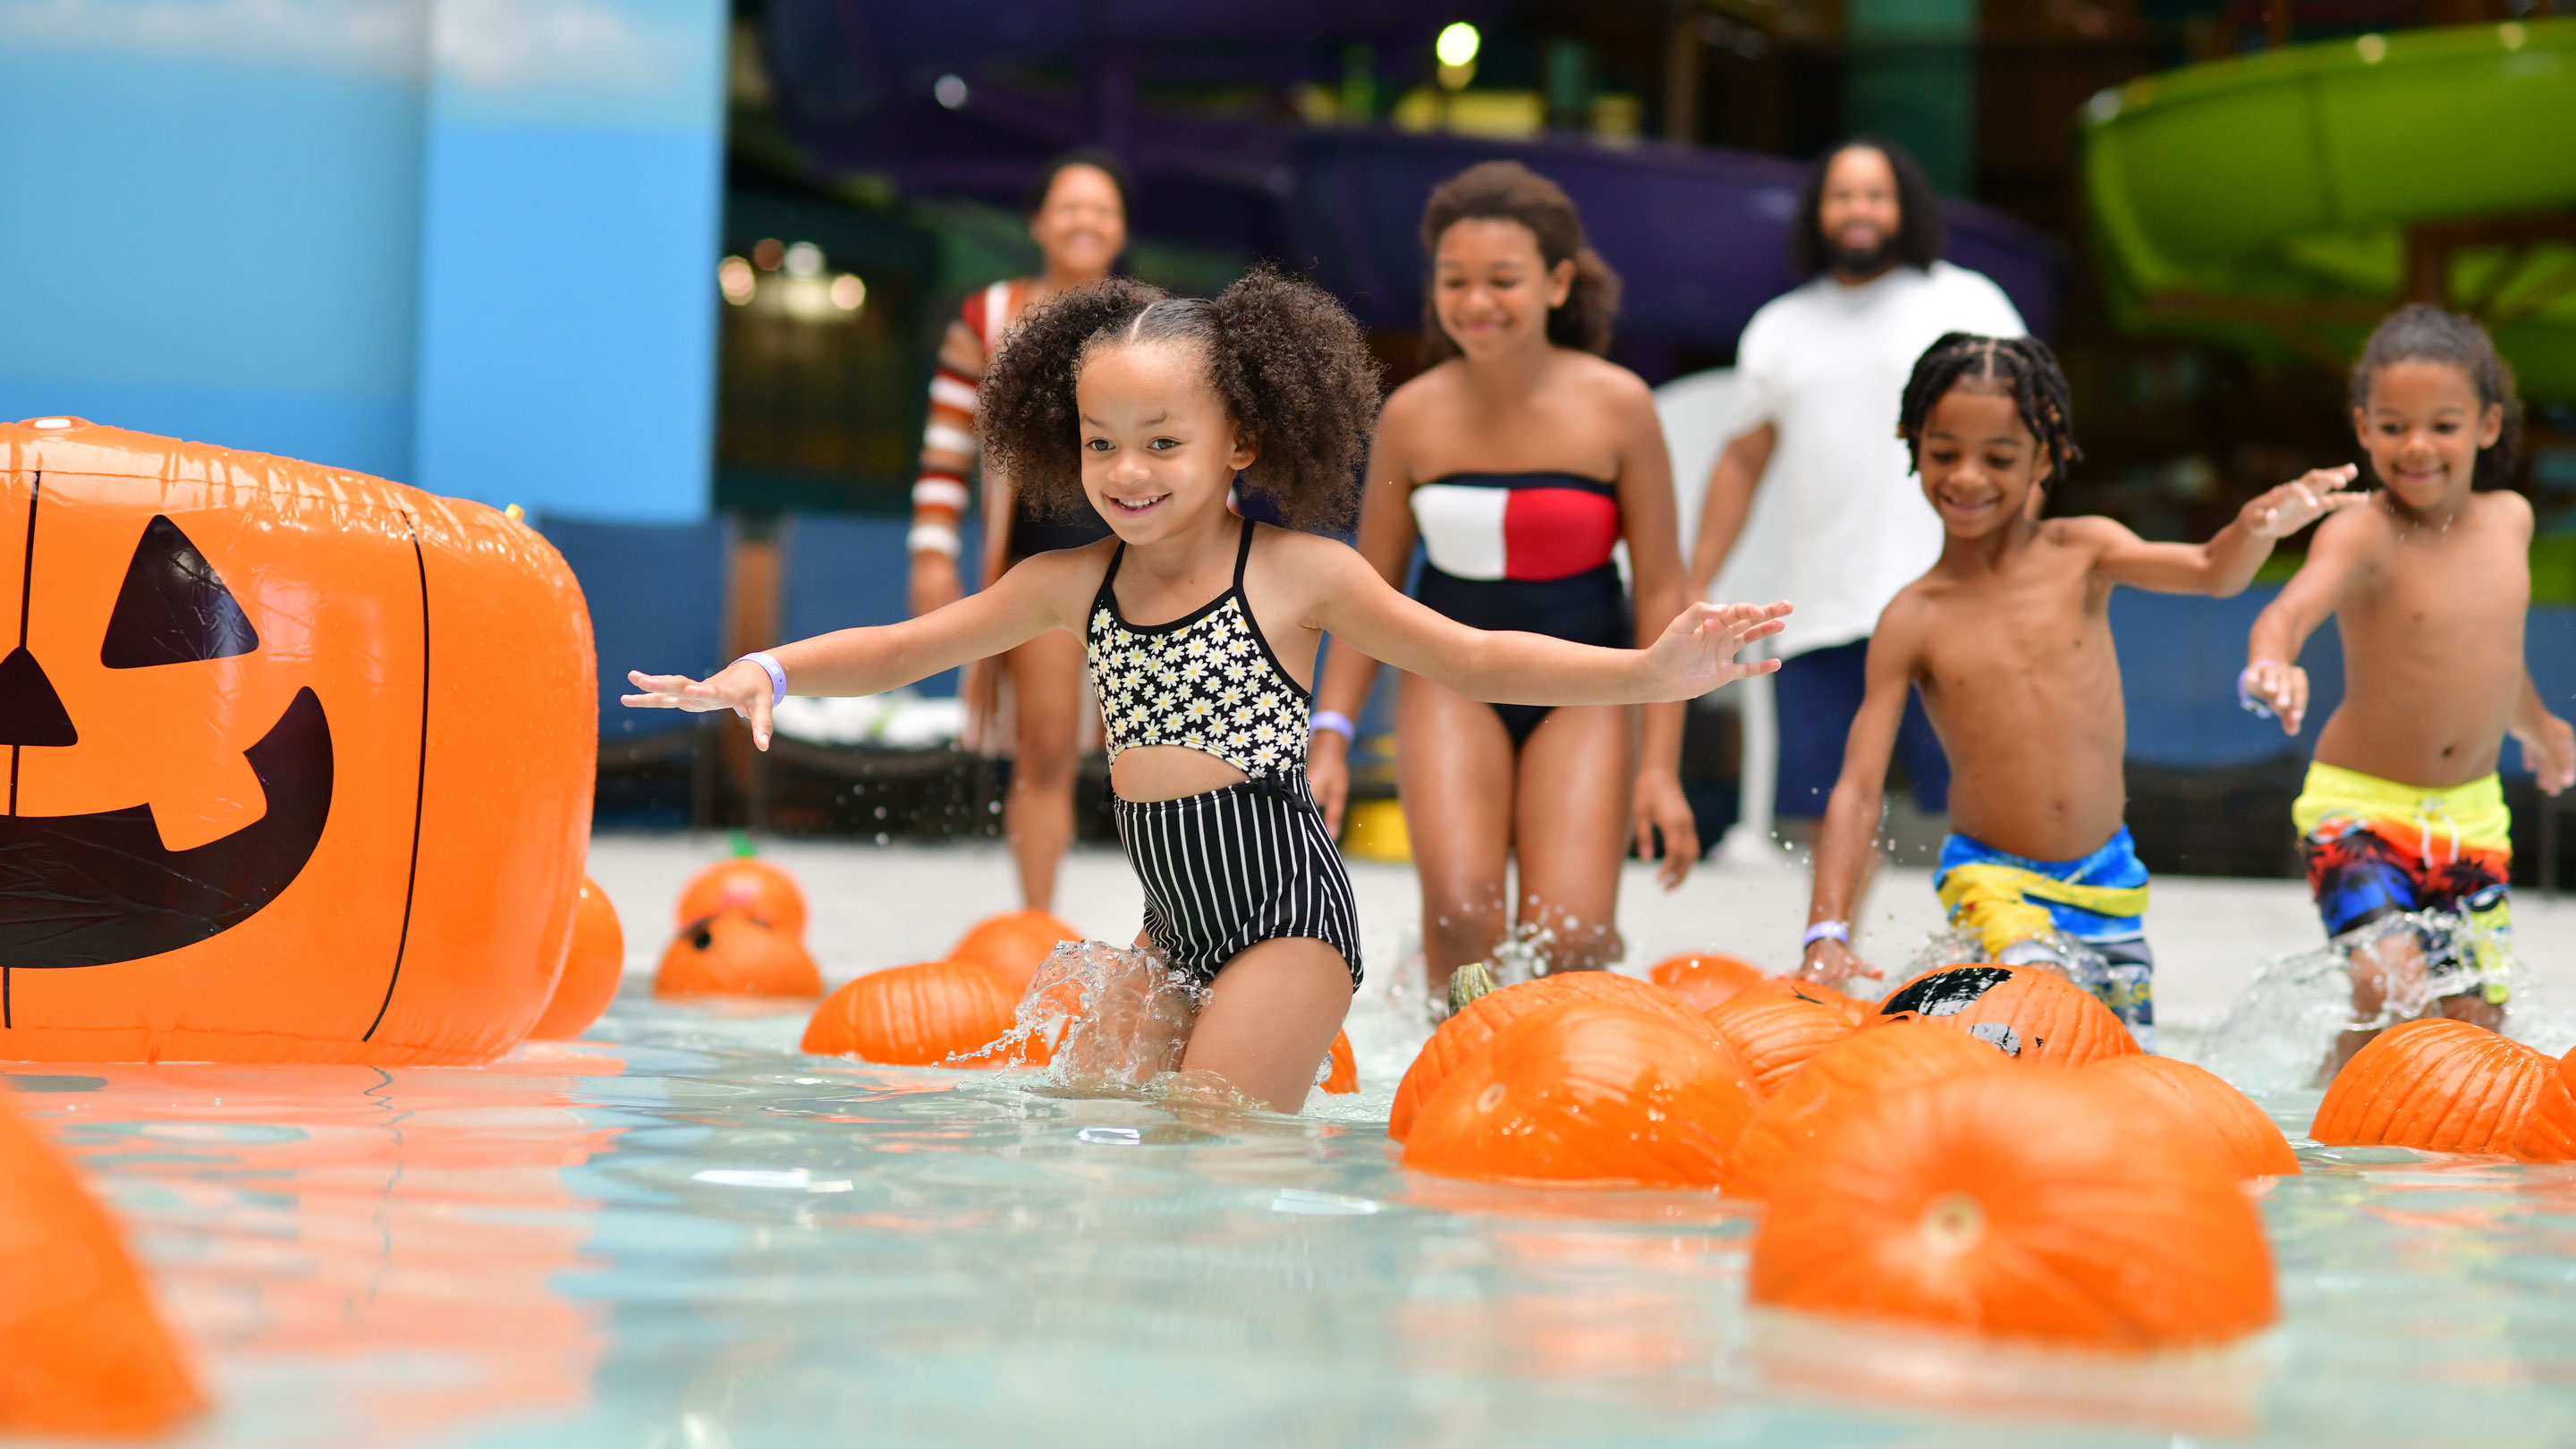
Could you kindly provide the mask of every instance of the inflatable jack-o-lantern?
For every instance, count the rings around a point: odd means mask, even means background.
[[[0,1059],[320,1060],[441,1064],[484,1060],[520,1040],[542,1012],[564,958],[586,843],[596,735],[593,658],[583,598],[559,555],[529,528],[490,509],[352,473],[59,419],[0,425]]]

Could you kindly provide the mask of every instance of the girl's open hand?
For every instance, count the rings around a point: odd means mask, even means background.
[[[2301,530],[2327,514],[2368,501],[2366,493],[2347,491],[2358,475],[2355,464],[2310,471],[2297,480],[2277,486],[2247,503],[2240,514],[2256,537],[2277,540]]]
[[[1778,633],[1793,606],[1784,601],[1765,605],[1696,603],[1679,613],[1647,652],[1646,664],[1652,684],[1651,702],[1668,702],[1692,699],[1739,679],[1778,671],[1779,660],[1740,662],[1734,657],[1747,643]]]
[[[2303,669],[2296,665],[2270,661],[2258,661],[2247,666],[2239,680],[2240,703],[2254,712],[2278,718],[2286,735],[2295,735],[2299,732],[2309,697],[2309,681]]]
[[[738,661],[703,682],[678,675],[651,675],[631,670],[627,678],[642,692],[620,697],[626,707],[707,712],[730,709],[749,721],[756,746],[765,751],[770,745],[773,684],[766,670],[751,661]]]

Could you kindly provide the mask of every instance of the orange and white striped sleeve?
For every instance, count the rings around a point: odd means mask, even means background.
[[[912,493],[912,522],[907,541],[909,552],[958,556],[961,546],[959,527],[969,501],[967,477],[976,459],[977,386],[986,364],[979,313],[985,302],[984,292],[970,295],[961,315],[948,326],[930,386],[929,408],[920,458],[920,471]]]

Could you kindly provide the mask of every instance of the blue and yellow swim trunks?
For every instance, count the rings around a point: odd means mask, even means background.
[[[2510,940],[2511,816],[2494,773],[2459,786],[2435,788],[2406,785],[2323,763],[2312,763],[2293,809],[2312,892],[2328,936],[2338,936],[2394,914],[2434,910],[2462,916],[2476,927],[2463,952],[2453,943],[2426,941],[2436,964],[2480,973],[2480,993],[2500,1004],[2506,997],[2504,944]]]
[[[2137,857],[2130,832],[2124,825],[2103,847],[2078,860],[2058,862],[2032,860],[2009,854],[1957,833],[1946,840],[1933,883],[1954,927],[1979,933],[1989,960],[2011,961],[2011,947],[2060,931],[2102,957],[2109,968],[2107,979],[2082,982],[2130,1026],[2144,1048],[2154,1049],[2152,990],[2153,954],[2145,939],[2142,918],[2148,902],[2148,873]]]

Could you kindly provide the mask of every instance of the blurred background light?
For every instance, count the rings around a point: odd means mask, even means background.
[[[784,253],[784,268],[790,275],[798,277],[815,277],[822,270],[825,258],[820,247],[809,241],[799,241],[788,246]]]
[[[735,306],[745,305],[751,301],[756,289],[756,274],[750,262],[739,256],[726,256],[718,267],[719,288],[726,301]]]
[[[843,274],[833,278],[829,288],[830,299],[835,306],[844,311],[855,312],[863,306],[866,298],[865,282],[856,274]]]
[[[939,75],[933,86],[933,97],[944,109],[955,110],[963,108],[969,99],[969,87],[965,80],[955,73]]]

